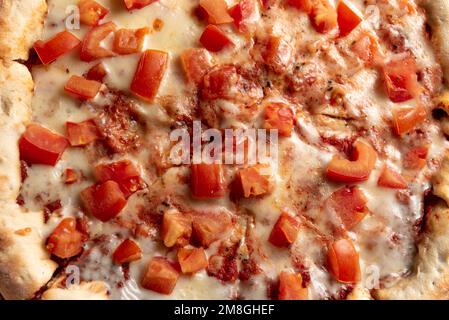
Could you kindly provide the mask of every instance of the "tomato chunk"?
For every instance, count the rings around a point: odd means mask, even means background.
[[[182,248],[178,250],[177,257],[183,274],[192,274],[197,272],[208,267],[208,260],[205,252],[203,248]]]
[[[93,80],[99,82],[103,82],[104,79],[107,74],[107,70],[106,69],[102,63],[98,63],[89,69],[85,76],[85,78],[89,80]]]
[[[169,211],[164,213],[163,220],[160,232],[161,232],[161,238],[164,243],[165,247],[172,247],[176,245],[185,245],[189,242],[192,232],[192,222],[191,218],[179,212],[171,212]]]
[[[65,173],[65,179],[64,183],[67,184],[71,184],[75,183],[80,180],[81,177],[80,174],[73,169],[71,168],[66,168]]]
[[[228,10],[227,4],[225,0],[200,0],[200,6],[207,12],[208,18],[208,22],[212,24],[224,24],[233,22],[233,18],[229,15]]]
[[[410,149],[406,154],[404,160],[404,166],[409,169],[421,169],[426,165],[427,161],[428,152],[428,148],[424,146],[418,146]]]
[[[343,238],[333,242],[329,247],[327,256],[328,268],[329,271],[336,280],[343,283],[355,283],[360,280],[360,274],[359,255],[354,246],[351,240]]]
[[[130,88],[133,93],[143,99],[148,101],[152,101],[156,95],[166,70],[168,59],[168,54],[165,52],[154,50],[147,50],[142,54]]]
[[[278,300],[308,300],[308,289],[303,287],[301,274],[297,273],[289,272],[280,272],[279,279],[279,291]]]
[[[312,11],[313,5],[313,1],[311,0],[288,0],[287,3],[291,6],[296,8],[308,14],[310,14]]]
[[[103,222],[109,221],[118,215],[126,205],[127,201],[117,182],[111,180],[93,185],[83,190],[80,195],[83,204],[87,212]]]
[[[273,228],[270,234],[269,238],[269,242],[278,247],[287,247],[293,243],[296,239],[298,235],[299,231],[300,225],[296,218],[293,217],[287,213],[283,212],[278,219]]]
[[[220,213],[216,214],[198,214],[193,217],[193,222],[192,226],[193,232],[192,234],[195,240],[203,247],[207,248],[211,244],[217,240],[221,239],[231,227],[232,223],[231,219],[228,214],[224,213]]]
[[[68,80],[65,86],[64,90],[71,95],[82,100],[89,100],[95,98],[99,91],[101,87],[101,83],[97,81],[85,79],[86,78],[74,75]]]
[[[109,13],[109,10],[101,5],[97,2],[92,0],[81,0],[78,4],[80,15],[80,22],[86,25],[90,26],[94,26]]]
[[[366,65],[374,64],[381,60],[382,54],[379,47],[378,43],[375,37],[371,33],[367,32],[362,32],[360,37],[355,41],[351,47],[351,49],[360,59],[364,61]]]
[[[130,239],[126,239],[116,248],[113,254],[113,260],[115,264],[121,264],[128,263],[141,259],[142,255],[142,251],[139,245],[134,240]]]
[[[65,259],[75,256],[81,253],[83,249],[83,245],[86,239],[85,235],[84,235],[76,229],[76,220],[71,217],[67,218],[64,218],[54,230],[47,240],[47,250],[52,254],[60,258]]]
[[[245,168],[238,171],[234,180],[232,184],[232,195],[236,197],[243,197],[247,198],[261,196],[267,194],[271,191],[271,186],[269,178],[269,175],[263,174],[263,170],[269,170],[269,167],[255,166]]]
[[[199,40],[202,45],[208,50],[212,52],[218,52],[225,48],[229,46],[233,46],[234,44],[233,42],[221,29],[214,25],[208,25],[203,32]]]
[[[366,197],[360,189],[354,186],[344,187],[336,191],[330,196],[329,201],[330,205],[335,211],[340,218],[343,224],[347,230],[354,228],[357,224],[361,222],[368,212],[368,209],[366,205],[367,201]]]
[[[76,36],[71,33],[67,31],[62,31],[50,39],[46,41],[39,40],[34,44],[34,48],[39,58],[44,65],[49,64],[54,61],[59,57],[67,53],[73,49],[79,46],[81,42]]]
[[[414,128],[425,120],[427,116],[427,112],[422,105],[419,105],[415,107],[396,107],[392,110],[393,116],[393,124],[394,130],[397,135],[402,135],[411,132]]]
[[[170,261],[163,257],[153,257],[150,261],[148,265],[145,273],[142,279],[141,284],[143,288],[167,295],[171,294],[176,285],[179,275],[179,273]]]
[[[294,124],[294,115],[292,109],[288,105],[281,103],[272,103],[267,106],[265,110],[264,121],[264,128],[269,129],[277,129],[280,136],[288,137],[291,136],[292,131]]]
[[[340,36],[343,37],[351,33],[362,21],[362,17],[343,0],[340,0],[337,9],[338,20],[337,18],[340,31]]]
[[[71,146],[84,146],[100,138],[100,135],[94,121],[91,119],[78,123],[66,122],[66,129],[69,142]]]
[[[181,55],[181,60],[184,72],[186,76],[189,83],[199,86],[202,82],[204,77],[212,67],[211,57],[208,51],[204,49],[190,48],[192,49],[186,49]]]
[[[337,155],[334,156],[327,168],[326,173],[326,177],[331,180],[344,183],[355,183],[364,181],[368,179],[375,165],[377,158],[377,153],[369,144],[361,140],[355,142],[350,160],[344,159]]]
[[[378,186],[395,189],[406,189],[407,187],[407,183],[403,177],[398,173],[387,166],[385,165],[377,182]]]
[[[337,13],[334,7],[330,4],[328,0],[319,0],[315,3],[314,3],[311,11],[309,15],[312,25],[317,32],[322,33],[327,33],[336,28],[337,24]]]
[[[153,3],[154,2],[159,1],[157,0],[124,0],[124,3],[127,9],[127,10],[140,9]]]
[[[110,34],[116,31],[116,27],[115,23],[111,22],[107,22],[105,23],[94,27],[88,32],[83,40],[80,55],[80,60],[89,62],[98,59],[114,56],[114,52],[108,49],[101,46],[101,42]]]
[[[385,89],[388,96],[392,102],[398,103],[410,100],[419,94],[419,86],[417,78],[417,67],[415,59],[408,55],[406,58],[398,60],[393,60],[384,66],[382,71]]]
[[[141,28],[136,30],[124,29],[120,29],[115,33],[113,45],[113,51],[118,54],[123,55],[131,54],[141,52],[144,44],[145,36],[150,32],[149,28],[145,27],[146,28]]]
[[[220,198],[224,196],[225,192],[224,180],[223,173],[222,164],[191,164],[191,189],[192,197],[199,199],[207,199]]]
[[[56,164],[67,147],[68,143],[64,137],[49,130],[37,124],[30,124],[20,138],[19,143],[20,159],[30,164],[41,164],[53,166]]]
[[[255,4],[253,0],[241,0],[240,2],[235,5],[231,8],[230,7],[229,13],[230,15],[233,19],[234,24],[238,31],[243,32],[247,31],[247,23],[250,17],[254,14],[255,10]]]

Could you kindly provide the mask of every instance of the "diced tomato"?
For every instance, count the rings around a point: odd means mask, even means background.
[[[163,257],[153,257],[150,261],[141,282],[143,288],[167,295],[171,294],[176,285],[179,275],[179,273],[169,260]]]
[[[113,47],[113,51],[118,54],[123,55],[131,54],[141,52],[144,44],[145,36],[150,32],[149,28],[145,27],[146,28],[141,28],[136,30],[124,29],[120,29],[115,33],[114,38]]]
[[[334,181],[344,183],[355,183],[364,181],[368,179],[375,165],[377,158],[377,153],[369,144],[361,140],[355,142],[350,160],[342,158],[337,155],[334,156],[327,168],[326,173],[327,178]]]
[[[269,129],[277,129],[280,136],[289,137],[292,131],[294,123],[294,115],[292,109],[288,105],[281,103],[271,103],[266,107],[265,112],[264,118],[265,118],[264,124],[264,128]]]
[[[208,18],[208,22],[211,24],[224,24],[233,22],[233,18],[229,15],[228,10],[227,4],[225,0],[200,0],[200,6],[207,12]]]
[[[382,70],[385,89],[388,96],[392,102],[398,103],[410,100],[416,96],[419,92],[419,85],[417,79],[417,67],[415,59],[408,55],[406,58],[399,60],[394,60],[385,65]]]
[[[303,287],[301,274],[297,273],[289,272],[280,272],[279,279],[279,291],[278,300],[308,300],[308,289]]]
[[[378,186],[395,189],[406,189],[407,187],[407,183],[403,177],[398,173],[387,166],[385,165],[377,182]]]
[[[366,205],[367,201],[366,197],[363,193],[358,187],[352,186],[348,186],[340,189],[336,191],[330,196],[329,201],[330,206],[334,209],[336,213],[340,218],[346,229],[349,230],[353,228],[360,222],[361,222],[368,212],[368,209]]]
[[[64,218],[54,230],[47,240],[47,248],[50,253],[60,258],[65,259],[70,258],[77,255],[81,253],[85,240],[85,235],[84,235],[76,229],[76,220],[71,217],[67,218]]]
[[[65,179],[64,183],[67,184],[72,184],[80,180],[80,174],[75,171],[74,169],[70,168],[66,168],[65,173]]]
[[[296,8],[308,14],[310,14],[312,11],[313,5],[313,1],[311,0],[288,0],[287,3],[291,6]]]
[[[198,214],[193,217],[193,222],[192,226],[194,239],[203,247],[207,248],[212,243],[217,240],[221,239],[224,234],[231,228],[232,224],[231,219],[228,214],[224,213],[218,214]]]
[[[185,50],[181,55],[181,60],[184,71],[188,81],[192,84],[199,86],[202,82],[204,77],[212,67],[211,57],[208,51],[204,49],[200,48],[191,48]]]
[[[262,174],[264,167],[260,166],[251,166],[253,167],[244,168],[238,171],[234,180],[232,184],[232,192],[233,196],[237,197],[245,197],[245,198],[261,196],[266,194],[271,191],[269,176]]]
[[[103,222],[109,221],[117,216],[125,206],[127,202],[126,198],[117,182],[111,180],[93,185],[81,191],[80,197],[87,212]]]
[[[235,66],[230,66],[226,65],[215,68],[205,75],[203,83],[204,83],[204,87],[202,91],[202,95],[204,99],[210,100],[219,99],[232,99],[233,88],[238,81],[239,76]]]
[[[94,98],[98,93],[100,89],[102,84],[97,81],[85,79],[86,78],[74,75],[68,80],[65,86],[64,90],[71,95],[82,100],[89,100]]]
[[[57,163],[65,149],[67,148],[68,142],[64,137],[49,130],[37,124],[30,124],[22,135],[19,141],[20,159],[30,164],[41,164],[53,166]]]
[[[202,45],[208,50],[212,52],[218,52],[225,48],[229,46],[233,46],[234,44],[233,42],[221,29],[214,25],[208,25],[203,32],[199,40]]]
[[[354,10],[344,0],[340,0],[337,8],[338,22],[340,32],[340,37],[343,37],[347,35],[361,23],[362,17]]]
[[[232,7],[229,11],[230,16],[233,18],[234,24],[239,31],[244,33],[247,29],[247,20],[254,14],[255,10],[255,4],[253,0],[241,0],[241,1]]]
[[[95,167],[95,175],[97,179],[101,182],[105,182],[109,180],[112,180],[118,183],[122,191],[126,198],[130,196],[134,193],[147,187],[146,183],[141,179],[140,174],[138,170],[132,162],[128,160],[122,160],[117,162],[109,163],[104,163],[100,164]]]
[[[104,78],[107,74],[107,71],[102,63],[98,63],[89,69],[85,76],[86,79],[91,80],[97,81],[99,82],[103,82]]]
[[[264,61],[269,68],[276,73],[281,74],[286,71],[290,63],[292,55],[293,50],[291,46],[281,37],[277,36],[270,36],[267,43],[265,51],[263,54]]]
[[[337,24],[337,13],[334,7],[330,4],[328,0],[320,0],[314,3],[310,14],[309,15],[312,25],[318,33],[326,33],[336,28]]]
[[[114,56],[114,52],[108,49],[101,46],[101,42],[110,34],[116,31],[117,26],[112,22],[107,22],[92,28],[87,34],[83,40],[80,55],[80,60],[89,62],[98,59]]]
[[[207,259],[206,254],[203,248],[182,248],[178,250],[177,257],[183,274],[192,274],[197,272],[205,268],[207,268],[208,264],[208,260]]]
[[[91,119],[78,123],[66,122],[66,129],[69,142],[71,146],[84,146],[100,138],[99,133],[94,121]]]
[[[127,10],[140,9],[153,3],[154,2],[159,1],[157,0],[124,0],[124,3],[127,9]]]
[[[380,51],[379,46],[375,38],[371,33],[367,32],[363,32],[360,37],[354,43],[350,49],[362,60],[367,64],[373,64],[380,60],[382,54]]]
[[[329,271],[337,281],[344,283],[355,283],[360,280],[360,274],[359,255],[354,246],[351,240],[345,238],[335,241],[329,246],[327,258],[328,266]]]
[[[297,219],[287,213],[283,212],[278,219],[271,232],[269,238],[269,242],[278,247],[287,247],[295,241],[298,235],[299,231],[300,225]]]
[[[101,5],[97,2],[92,0],[81,0],[78,4],[80,15],[80,22],[86,25],[90,26],[94,26],[109,13],[109,10]]]
[[[207,199],[220,198],[224,196],[225,192],[224,180],[223,173],[222,164],[191,164],[191,189],[192,197],[199,199]]]
[[[423,146],[417,146],[419,147],[414,147],[409,150],[405,156],[404,162],[404,166],[409,169],[421,169],[426,165],[427,161],[428,152],[428,148]]]
[[[42,63],[46,65],[54,61],[59,57],[67,53],[73,49],[79,46],[81,42],[78,38],[71,33],[65,30],[57,34],[49,40],[45,41],[39,40],[34,44],[34,48]]]
[[[165,212],[164,215],[162,225],[160,230],[161,238],[164,243],[165,247],[172,247],[176,245],[184,245],[188,243],[190,239],[192,232],[192,222],[191,218],[179,212]]]
[[[425,109],[422,105],[419,105],[415,107],[396,107],[392,110],[393,116],[393,120],[394,130],[397,135],[402,135],[411,132],[414,128],[425,120],[427,116],[427,113]]]
[[[136,242],[131,239],[126,239],[116,248],[113,254],[113,260],[115,264],[121,264],[128,263],[141,259],[142,255],[142,251],[140,247]]]
[[[143,99],[149,101],[153,100],[157,93],[161,82],[165,73],[168,61],[168,53],[156,50],[146,50],[141,57],[130,88],[133,93]]]

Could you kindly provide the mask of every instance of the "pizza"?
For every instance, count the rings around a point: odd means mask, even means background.
[[[5,299],[276,299],[284,300],[329,299],[449,299],[449,96],[449,0],[0,0],[0,254],[0,295]]]

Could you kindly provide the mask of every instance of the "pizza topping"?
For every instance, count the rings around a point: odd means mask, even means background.
[[[427,161],[428,151],[429,151],[427,147],[423,146],[418,146],[410,149],[405,155],[404,162],[404,166],[408,169],[421,169],[426,165]]]
[[[229,15],[226,0],[200,0],[200,6],[206,11],[208,18],[208,22],[211,24],[224,24],[233,22],[233,18]]]
[[[134,240],[130,239],[126,239],[116,248],[113,254],[113,260],[115,264],[121,264],[128,263],[141,259],[142,255],[142,251],[139,245]]]
[[[247,198],[261,196],[266,194],[271,191],[271,186],[269,178],[269,175],[263,173],[264,170],[269,170],[269,168],[264,166],[254,166],[242,169],[238,171],[234,180],[232,184],[232,192],[233,196],[238,197],[243,197]]]
[[[34,48],[42,63],[46,65],[54,61],[59,57],[67,53],[80,45],[81,41],[75,36],[71,33],[67,31],[62,31],[50,39],[44,42],[44,41],[39,40],[34,44]]]
[[[224,180],[223,173],[222,164],[203,164],[195,164],[191,165],[191,189],[192,197],[199,199],[209,199],[220,198],[224,196],[225,192]]]
[[[192,225],[193,231],[192,235],[195,241],[196,241],[203,247],[207,248],[214,242],[222,238],[226,232],[228,232],[232,225],[231,219],[229,215],[225,213],[221,213],[217,214],[199,214],[194,216]]]
[[[415,59],[410,56],[408,56],[402,59],[395,59],[386,64],[382,71],[385,89],[388,96],[392,102],[398,103],[407,101],[415,97],[419,91],[419,85],[417,81],[417,67]]]
[[[83,40],[80,55],[80,60],[88,62],[103,58],[111,57],[115,55],[112,51],[108,49],[103,47],[101,43],[108,35],[116,31],[117,26],[112,22],[107,22],[92,28],[87,34]]]
[[[73,169],[71,168],[67,168],[65,171],[65,178],[64,183],[67,184],[71,184],[75,183],[79,181],[81,177],[80,174]]]
[[[227,47],[234,45],[233,41],[218,27],[214,25],[208,25],[203,32],[199,40],[200,43],[208,50],[212,52],[218,52],[222,50]]]
[[[360,279],[360,274],[359,255],[354,246],[351,240],[343,238],[333,242],[333,243],[329,245],[327,256],[328,269],[329,271],[337,281],[344,283],[357,283]]]
[[[168,211],[164,214],[160,234],[161,232],[161,238],[163,242],[166,247],[172,247],[176,245],[182,246],[188,244],[192,233],[192,222],[191,218],[179,212],[172,212]]]
[[[362,60],[368,65],[374,64],[380,61],[382,54],[380,51],[379,46],[375,38],[371,33],[367,32],[362,32],[361,36],[355,41],[351,47],[351,50]]]
[[[277,129],[280,136],[289,137],[291,136],[292,131],[294,124],[294,115],[292,109],[287,105],[280,103],[270,103],[265,109],[265,116],[264,127],[267,129]]]
[[[202,82],[204,77],[212,67],[211,57],[207,50],[203,49],[192,48],[184,51],[181,55],[181,60],[184,72],[188,81],[198,87]]]
[[[104,79],[107,74],[107,71],[102,63],[98,63],[89,69],[85,76],[86,79],[91,80],[97,81],[99,82],[103,82]]]
[[[167,295],[171,294],[175,287],[179,276],[179,273],[169,260],[163,257],[153,257],[150,261],[141,282],[143,288]]]
[[[308,14],[309,14],[312,12],[313,4],[313,0],[289,0],[287,1],[289,5],[298,9]]]
[[[100,138],[97,128],[93,120],[90,119],[79,123],[70,122],[66,122],[66,128],[68,140],[71,146],[84,146]]]
[[[140,9],[153,3],[154,2],[159,1],[157,0],[124,0],[124,3],[128,11],[129,10]]]
[[[362,22],[362,18],[345,0],[340,0],[337,8],[338,20],[338,24],[340,31],[340,36],[343,37],[347,36],[354,29]]]
[[[407,187],[407,183],[403,177],[398,173],[387,166],[385,165],[377,182],[378,186],[395,189],[406,189]]]
[[[397,135],[402,135],[411,132],[414,128],[425,120],[427,116],[426,110],[420,105],[414,107],[396,107],[392,109],[393,117],[393,126],[394,130]]]
[[[347,230],[350,230],[356,226],[368,213],[368,209],[366,205],[367,201],[366,197],[358,187],[352,186],[350,187],[344,187],[334,192],[329,198],[329,202],[331,207],[333,208]]]
[[[264,60],[268,67],[276,73],[281,74],[285,72],[289,66],[291,62],[293,53],[293,49],[282,37],[276,36],[270,36],[267,43],[265,52],[263,56]]]
[[[146,26],[145,28],[141,28],[136,30],[124,29],[120,29],[115,32],[113,44],[113,51],[118,54],[123,55],[131,54],[141,52],[143,47],[144,42],[146,35],[148,35],[150,31]]]
[[[300,226],[298,220],[294,217],[283,211],[278,219],[272,230],[268,239],[270,243],[278,247],[287,247],[293,243],[296,239],[298,235]]]
[[[247,23],[249,18],[254,14],[255,10],[255,4],[253,0],[241,0],[229,10],[229,15],[233,18],[234,24],[239,31],[244,33],[247,29]]]
[[[370,145],[362,140],[359,140],[355,142],[350,159],[344,159],[337,155],[335,155],[326,170],[326,177],[331,180],[343,183],[355,183],[364,181],[368,179],[373,168],[374,168],[377,158],[377,153]]]
[[[131,92],[143,99],[151,102],[157,94],[161,82],[165,73],[168,61],[168,54],[165,52],[154,50],[147,50],[142,55],[139,61],[139,63],[130,87]]]
[[[92,0],[81,0],[78,4],[80,15],[80,22],[86,25],[90,26],[94,26],[109,13],[109,10],[101,5],[97,2]]]
[[[49,130],[37,124],[32,123],[28,126],[19,141],[20,159],[30,164],[40,164],[54,166],[58,161],[68,145],[67,141],[64,137]]]
[[[68,81],[65,86],[64,90],[71,95],[82,100],[89,100],[95,98],[99,91],[101,87],[101,83],[97,81],[92,80],[88,80],[84,78],[79,76],[73,75]]]
[[[303,287],[303,282],[301,274],[283,271],[279,276],[279,291],[278,300],[308,300],[308,289]]]
[[[314,3],[311,11],[309,16],[312,24],[316,31],[320,33],[327,33],[337,27],[337,13],[334,7],[330,4],[328,0],[319,0]]]
[[[177,253],[178,260],[183,274],[192,274],[197,272],[208,267],[208,262],[206,254],[203,248],[180,248]]]
[[[47,248],[50,253],[62,259],[70,258],[80,254],[83,249],[83,244],[85,240],[85,235],[80,232],[76,229],[76,220],[70,217],[68,218],[64,218],[54,230],[47,240]]]

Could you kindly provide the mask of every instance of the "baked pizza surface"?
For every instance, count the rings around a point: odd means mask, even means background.
[[[445,88],[449,70],[449,50],[445,32],[449,25],[449,1],[377,0],[46,0],[0,0],[0,257],[0,294],[7,299],[443,299],[449,298],[449,160],[446,155],[449,126],[449,91]]]

